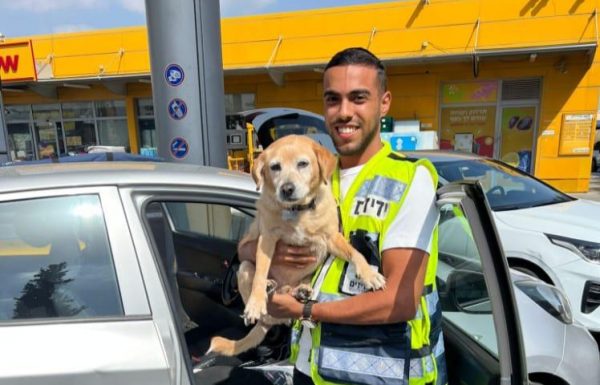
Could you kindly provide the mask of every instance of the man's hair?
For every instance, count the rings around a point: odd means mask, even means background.
[[[387,82],[385,68],[381,60],[368,50],[360,47],[353,47],[351,48],[347,48],[335,54],[328,63],[325,68],[325,71],[332,67],[350,65],[360,65],[373,68],[377,70],[377,76],[382,93],[387,90]]]

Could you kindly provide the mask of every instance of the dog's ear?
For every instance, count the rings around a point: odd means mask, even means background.
[[[261,188],[263,183],[263,171],[265,159],[265,155],[264,157],[265,152],[264,151],[254,160],[253,165],[251,172],[252,177],[254,180],[257,186],[257,190],[258,192]]]
[[[319,167],[320,176],[323,182],[326,184],[329,182],[337,164],[337,157],[324,147],[315,141],[313,144],[313,149],[316,155]]]

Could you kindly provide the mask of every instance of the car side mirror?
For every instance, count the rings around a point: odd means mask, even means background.
[[[467,270],[454,270],[449,275],[446,282],[447,292],[447,297],[458,311],[473,314],[492,314],[491,305],[485,280],[482,272]]]

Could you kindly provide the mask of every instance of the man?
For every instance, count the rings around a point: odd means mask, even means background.
[[[315,303],[302,304],[289,294],[273,294],[269,304],[269,313],[275,317],[301,319],[313,322],[317,326],[311,329],[310,322],[296,323],[292,335],[292,360],[295,364],[294,383],[321,384],[356,383],[361,384],[444,384],[446,380],[441,331],[441,311],[435,287],[435,271],[437,263],[437,224],[438,214],[435,204],[436,173],[432,165],[426,161],[412,163],[405,160],[380,140],[380,120],[388,113],[392,97],[386,86],[385,69],[380,60],[367,50],[360,48],[350,48],[335,54],[324,70],[324,113],[329,133],[339,154],[339,165],[332,179],[332,187],[340,208],[342,228],[345,236],[367,259],[372,266],[384,274],[387,282],[385,289],[377,291],[360,290],[359,279],[343,260],[331,256],[316,275],[313,284]],[[279,244],[274,257],[274,263],[302,264],[310,259],[305,248]],[[239,249],[241,259],[253,259],[255,244]]]

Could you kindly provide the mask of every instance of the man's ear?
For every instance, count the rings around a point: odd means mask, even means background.
[[[313,147],[318,163],[319,167],[320,177],[325,184],[329,182],[337,164],[337,157],[328,150],[317,142],[313,142]]]
[[[264,163],[265,155],[264,157],[265,152],[262,152],[254,161],[253,166],[251,172],[252,177],[254,180],[257,186],[257,191],[258,191],[262,188],[263,180],[263,173]]]

